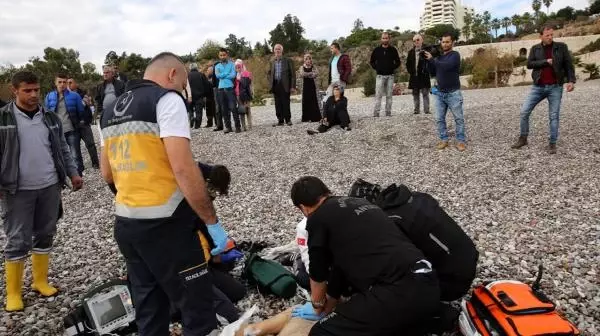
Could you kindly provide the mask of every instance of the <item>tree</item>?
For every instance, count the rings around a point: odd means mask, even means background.
[[[368,27],[361,30],[353,32],[348,36],[345,39],[341,38],[336,40],[342,47],[346,48],[357,47],[365,43],[375,43],[375,41],[379,41],[383,30],[370,27]]]
[[[591,80],[600,78],[600,67],[598,66],[594,63],[589,63],[591,64],[584,64],[584,68],[583,72],[589,74],[589,76],[588,80]]]
[[[354,21],[353,26],[353,30],[352,28],[351,32],[359,31],[363,29],[364,29],[364,25],[362,20],[359,18],[358,18]]]
[[[471,13],[467,12],[464,17],[463,20],[463,27],[461,32],[465,39],[466,40],[470,39],[471,33],[471,28],[473,21],[473,17]]]
[[[246,59],[252,55],[252,49],[249,43],[245,41],[245,38],[243,37],[239,39],[234,34],[230,34],[225,40],[225,45],[229,52],[230,56],[235,58],[239,58]]]
[[[104,63],[105,65],[109,65],[118,66],[120,60],[119,57],[115,51],[111,51],[106,55]]]
[[[501,22],[502,23],[502,27],[505,28],[505,34],[508,35],[508,29],[511,25],[512,21],[511,22],[511,18],[507,17],[504,17]]]
[[[543,3],[544,5],[547,9],[547,13],[549,12],[549,8],[551,5],[553,1],[554,0],[543,0]]]
[[[576,19],[575,13],[575,9],[573,7],[569,6],[568,6],[561,9],[556,12],[556,17],[559,18],[563,18],[567,21],[572,21]]]
[[[150,62],[150,58],[144,58],[139,54],[133,53],[128,56],[124,51],[120,58],[121,60],[119,66],[118,65],[119,72],[125,73],[128,77],[128,79],[142,79],[145,69]]]
[[[519,33],[521,22],[522,24],[521,17],[518,15],[516,14],[512,16],[511,21],[512,25],[515,26],[515,34],[518,34],[518,31]]]
[[[24,69],[34,72],[39,76],[40,80],[41,91],[45,94],[54,88],[54,79],[57,74],[62,73],[80,79],[82,74],[81,65],[79,59],[79,53],[73,49],[60,48],[58,49],[48,47],[44,49],[44,54],[43,58],[33,57],[29,60],[29,63],[24,66]]]
[[[542,2],[541,0],[533,0],[532,3],[532,8],[535,14],[537,20],[538,17],[539,19],[539,12],[541,8]]]
[[[525,12],[521,17],[521,21],[522,31],[526,33],[528,33],[532,32],[533,24],[533,18],[529,12]]]
[[[271,45],[280,44],[284,47],[284,51],[295,52],[303,52],[307,42],[302,35],[306,31],[302,26],[300,20],[295,16],[292,17],[291,14],[287,14],[284,18],[282,23],[278,24],[270,33],[270,39],[269,41]]]
[[[82,65],[83,72],[80,80],[84,81],[85,82],[96,82],[101,80],[102,76],[98,73],[96,71],[96,65],[90,62],[87,62]]]
[[[587,11],[588,15],[600,14],[600,0],[595,0],[590,6]]]
[[[498,18],[494,18],[491,22],[491,28],[493,29],[495,33],[495,36],[497,39],[498,35],[498,29],[500,29],[502,25],[500,20]]]
[[[448,24],[438,24],[426,30],[425,33],[426,35],[434,37],[437,39],[441,39],[441,38],[443,34],[448,32],[452,34],[454,41],[457,41],[460,35],[460,31],[457,29],[452,26],[454,25]]]
[[[198,49],[196,53],[197,55],[197,59],[200,60],[212,60],[217,58],[218,56],[219,49],[223,47],[221,45],[219,42],[212,40],[206,40],[203,44],[201,48]]]

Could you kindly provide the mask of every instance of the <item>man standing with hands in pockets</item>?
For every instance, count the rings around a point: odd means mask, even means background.
[[[547,99],[549,104],[549,126],[550,132],[549,143],[547,150],[549,154],[557,154],[556,144],[558,137],[560,107],[563,93],[563,84],[567,81],[566,88],[567,92],[573,91],[576,80],[574,68],[567,45],[563,43],[553,41],[553,26],[544,26],[540,31],[541,43],[532,47],[528,58],[527,67],[533,70],[532,75],[534,84],[530,93],[521,110],[520,117],[520,135],[516,143],[512,145],[512,149],[519,149],[528,144],[527,140],[529,132],[529,119],[533,110],[542,100]]]

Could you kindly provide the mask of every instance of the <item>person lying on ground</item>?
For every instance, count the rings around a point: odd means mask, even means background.
[[[310,134],[322,133],[326,132],[334,126],[339,125],[344,131],[350,131],[350,119],[347,108],[347,99],[343,94],[343,87],[334,84],[333,91],[333,95],[328,98],[323,108],[323,113],[324,117],[321,123],[318,127],[317,131],[311,130],[306,131]]]
[[[420,334],[423,326],[433,319],[439,307],[439,285],[430,263],[424,256],[395,225],[382,209],[360,198],[334,196],[324,183],[316,177],[306,176],[297,180],[292,186],[291,195],[293,203],[307,219],[308,245],[310,263],[309,268],[312,306],[316,315],[326,315],[310,329],[309,336],[327,335],[331,336]],[[344,289],[350,286],[354,291],[348,301],[338,303]]]
[[[235,336],[264,336],[268,335],[289,336],[305,336],[309,334],[310,330],[313,326],[323,315],[316,315],[310,302],[304,305],[300,305],[290,308],[279,314],[266,320],[260,322],[249,324],[245,324],[236,331]]]

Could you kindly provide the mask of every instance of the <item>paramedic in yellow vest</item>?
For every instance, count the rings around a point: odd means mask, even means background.
[[[187,78],[186,67],[175,54],[164,52],[153,58],[146,69],[143,80],[129,82],[125,93],[105,109],[101,121],[101,169],[104,180],[116,188],[114,236],[127,265],[128,276],[131,282],[137,323],[140,336],[163,336],[169,334],[170,302],[181,312],[184,334],[188,336],[217,335],[217,326],[211,277],[207,270],[207,263],[198,234],[197,217],[203,220],[214,243],[211,255],[217,255],[224,250],[227,242],[227,235],[216,216],[201,172],[193,157],[190,146],[190,130],[186,106],[180,92],[185,89]]]

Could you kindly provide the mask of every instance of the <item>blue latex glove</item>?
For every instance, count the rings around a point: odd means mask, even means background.
[[[317,321],[324,317],[324,313],[317,315],[315,312],[311,302],[308,302],[304,304],[304,305],[293,308],[291,317],[295,317],[300,318],[311,321]]]
[[[216,247],[211,250],[211,255],[215,256],[221,254],[225,249],[227,244],[228,238],[227,234],[221,225],[220,219],[216,224],[207,225],[208,231]]]

